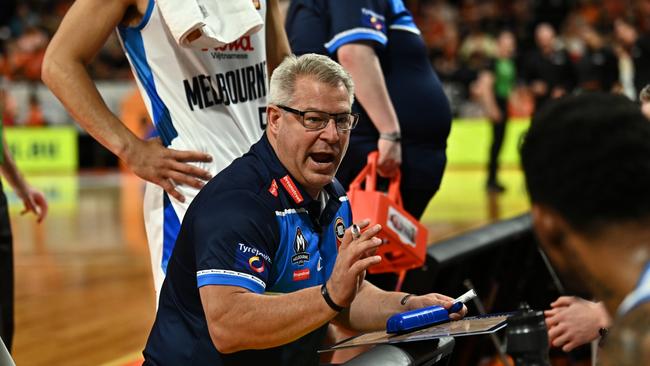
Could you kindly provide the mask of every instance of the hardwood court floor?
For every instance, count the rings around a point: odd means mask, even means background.
[[[142,218],[142,181],[135,176],[116,174],[83,174],[79,176],[29,177],[30,182],[46,191],[51,201],[51,211],[45,222],[37,226],[32,216],[19,216],[21,204],[10,196],[16,268],[16,330],[13,353],[17,366],[96,365],[124,366],[139,357],[154,318],[155,305],[148,253]],[[510,217],[523,212],[528,208],[520,172],[512,169],[502,173],[509,188],[507,193],[498,197],[486,195],[483,187],[484,173],[476,169],[455,169],[449,168],[440,191],[427,210],[423,220],[430,229],[429,243],[484,224],[497,218]]]

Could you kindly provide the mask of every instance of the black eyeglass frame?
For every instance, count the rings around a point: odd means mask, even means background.
[[[283,105],[275,105],[279,108],[287,112],[295,114],[300,116],[300,121],[303,126],[304,127],[309,130],[316,131],[326,128],[330,121],[330,120],[334,120],[336,127],[338,131],[345,132],[350,131],[355,128],[358,122],[360,117],[358,113],[330,113],[322,111],[314,110],[307,110],[303,111],[299,110]],[[311,128],[306,125],[304,121],[304,115],[310,112],[319,113],[328,116],[327,120],[320,127],[316,128]],[[343,115],[348,115],[353,117],[353,120],[349,128],[340,128],[336,122],[336,117],[340,116]]]

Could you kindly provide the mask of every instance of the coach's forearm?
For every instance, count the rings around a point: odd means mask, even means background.
[[[385,329],[387,319],[393,314],[409,310],[406,306],[401,304],[400,301],[407,293],[387,291],[378,288],[365,280],[357,295],[348,310],[340,314],[334,321],[348,328],[360,331],[372,331]]]
[[[311,287],[287,294],[273,295],[264,295],[252,293],[238,287],[228,286],[202,286],[200,290],[201,298],[212,341],[217,349],[223,353],[230,353],[248,349],[262,349],[280,346],[291,342],[315,330],[330,321],[337,313],[329,307],[321,295],[319,286]]]

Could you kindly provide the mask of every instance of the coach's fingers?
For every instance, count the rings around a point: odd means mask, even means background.
[[[350,272],[358,276],[360,275],[372,265],[380,263],[382,259],[381,256],[376,255],[374,256],[368,257],[361,259],[357,260],[350,268]]]

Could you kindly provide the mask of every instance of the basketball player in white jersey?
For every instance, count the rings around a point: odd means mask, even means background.
[[[135,174],[148,181],[144,200],[145,224],[150,248],[156,294],[160,290],[179,228],[188,205],[206,181],[248,150],[262,135],[268,76],[290,51],[276,0],[251,0],[265,21],[264,29],[225,46],[211,49],[193,49],[178,46],[161,16],[156,0],[77,0],[68,11],[47,50],[42,71],[43,80],[76,120],[98,141],[124,161]],[[141,93],[159,135],[158,139],[144,141],[135,136],[105,105],[85,67],[116,28]]]

